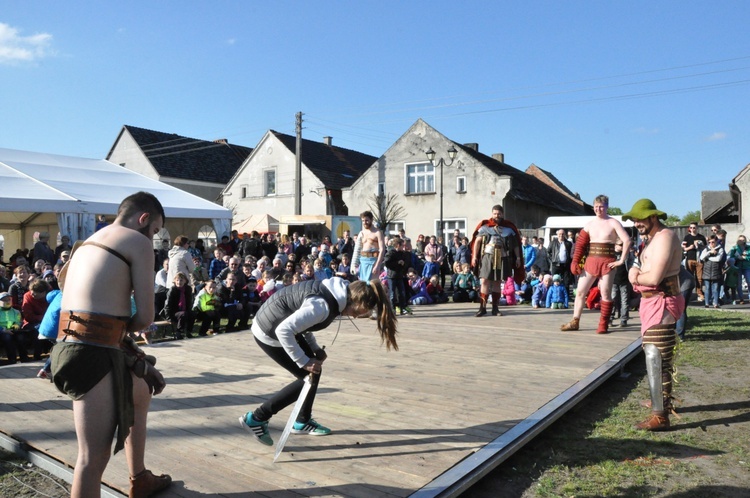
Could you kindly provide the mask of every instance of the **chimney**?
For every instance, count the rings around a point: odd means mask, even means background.
[[[324,144],[330,146],[332,146],[332,137],[330,136],[324,136],[323,139]]]
[[[473,150],[477,152],[479,151],[479,144],[477,143],[465,143],[464,146]]]
[[[219,138],[221,139],[216,139],[212,141],[215,143],[220,144],[224,144],[224,145],[228,144],[228,140],[225,138]]]
[[[504,153],[496,153],[492,155],[493,158],[502,163],[504,163]]]

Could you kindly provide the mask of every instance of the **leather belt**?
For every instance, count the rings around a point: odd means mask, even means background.
[[[608,243],[590,243],[588,255],[591,256],[615,257],[614,244]]]
[[[102,314],[77,311],[62,311],[60,315],[60,322],[57,340],[62,341],[71,338],[76,341],[110,347],[119,347],[127,332],[127,320],[125,319]]]

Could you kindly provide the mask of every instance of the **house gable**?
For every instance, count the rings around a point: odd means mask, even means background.
[[[186,137],[175,134],[155,131],[128,125],[125,125],[107,158],[113,157],[125,132],[130,136],[145,158],[159,177],[211,183],[224,186],[251,152],[250,148],[227,143],[225,140],[209,141]],[[137,169],[146,169],[142,164]]]

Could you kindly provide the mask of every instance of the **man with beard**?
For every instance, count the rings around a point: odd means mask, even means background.
[[[371,211],[366,211],[360,214],[363,229],[359,234],[356,241],[354,255],[356,262],[353,259],[352,268],[352,272],[358,275],[359,279],[366,281],[375,279],[377,280],[381,270],[381,266],[385,255],[385,244],[383,232],[373,225],[373,221],[374,217]]]
[[[669,411],[673,411],[672,402],[673,354],[676,341],[675,326],[685,307],[685,300],[680,291],[679,277],[682,255],[681,241],[672,230],[668,229],[659,221],[667,218],[667,213],[658,210],[650,199],[641,199],[623,216],[624,220],[632,219],[640,235],[647,241],[638,260],[630,270],[628,277],[635,291],[641,293],[640,309],[642,341],[646,362],[652,413],[647,419],[636,425],[637,429],[654,431],[670,428]]]
[[[164,377],[154,368],[155,358],[146,355],[127,338],[128,333],[144,329],[152,323],[154,315],[153,262],[152,238],[164,225],[164,211],[159,201],[150,193],[140,192],[127,197],[119,206],[116,221],[95,233],[80,246],[61,275],[60,287],[64,289],[57,342],[51,353],[52,378],[57,388],[73,399],[73,412],[78,445],[78,454],[71,491],[73,497],[99,496],[102,476],[109,461],[112,439],[116,432],[115,453],[124,447],[130,475],[130,497],[147,496],[170,485],[172,479],[167,475],[156,476],[146,469],[144,460],[147,414],[152,394],[159,394],[165,387]],[[131,295],[135,298],[136,312],[131,314]]]
[[[610,270],[624,264],[628,256],[631,243],[630,237],[622,226],[620,222],[608,215],[608,196],[600,195],[594,199],[594,209],[596,216],[593,220],[589,221],[579,234],[575,243],[574,252],[570,268],[573,275],[579,275],[574,308],[574,317],[570,322],[561,326],[561,331],[574,331],[579,329],[579,323],[589,290],[595,281],[599,281],[598,286],[601,294],[600,311],[600,320],[596,332],[603,335],[608,332],[609,321],[613,305],[611,293],[615,273]],[[622,253],[619,258],[615,258],[615,243],[618,238],[623,241]],[[582,269],[580,264],[585,256],[585,262]]]
[[[492,207],[492,218],[481,221],[474,232],[471,244],[472,250],[472,261],[471,266],[478,272],[480,280],[480,307],[475,316],[480,317],[486,315],[486,303],[491,292],[492,298],[492,316],[501,315],[498,308],[504,284],[508,277],[513,277],[516,283],[521,284],[525,276],[519,231],[513,223],[504,219],[504,209],[499,204]]]

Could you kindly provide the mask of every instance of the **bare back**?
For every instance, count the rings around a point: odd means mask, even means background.
[[[130,295],[134,292],[138,312],[134,325],[137,329],[142,327],[145,320],[147,326],[153,318],[154,311],[153,286],[153,274],[154,256],[150,240],[140,232],[118,224],[112,224],[98,231],[87,240],[106,246],[124,257],[130,265],[105,249],[91,244],[81,245],[72,257],[67,273],[62,305],[62,310],[79,310],[124,317],[131,316]]]

